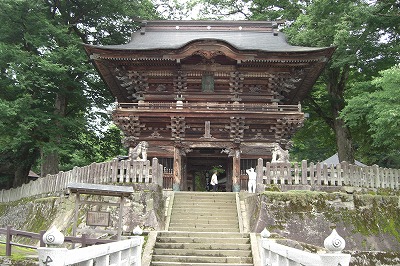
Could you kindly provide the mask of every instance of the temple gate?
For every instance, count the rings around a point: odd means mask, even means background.
[[[277,31],[276,23],[263,21],[143,21],[140,30],[134,32],[129,43],[121,45],[96,46],[85,45],[86,51],[117,101],[113,116],[114,121],[125,134],[124,141],[127,147],[133,147],[141,141],[147,141],[149,145],[147,153],[149,158],[157,157],[166,168],[173,167],[173,190],[198,190],[196,179],[200,172],[206,176],[211,167],[219,166],[226,171],[220,176],[226,191],[240,191],[240,177],[248,166],[256,167],[258,157],[269,161],[276,143],[285,149],[293,133],[302,125],[304,118],[300,103],[312,87],[334,50],[332,47],[324,48],[291,46],[287,43],[283,34]]]

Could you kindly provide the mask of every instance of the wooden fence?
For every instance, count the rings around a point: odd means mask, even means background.
[[[299,185],[322,186],[348,186],[368,188],[383,188],[400,189],[400,169],[394,169],[382,168],[376,165],[370,166],[361,166],[353,165],[343,162],[336,165],[329,165],[322,163],[309,163],[305,160],[300,163],[272,163],[268,162],[264,164],[262,159],[258,159],[257,174],[262,176],[262,182],[266,185],[276,184],[281,185]]]
[[[97,184],[124,183],[153,183],[161,186],[165,189],[172,189],[172,173],[163,173],[163,166],[159,163],[157,158],[153,158],[152,163],[149,161],[117,160],[101,163],[94,163],[88,166],[82,167],[76,167],[69,171],[47,176],[30,182],[19,187],[0,191],[0,202],[9,202],[18,200],[22,198],[48,193],[64,191],[69,183],[93,183]],[[300,163],[265,163],[259,158],[257,166],[258,183],[269,184],[286,185],[335,186],[348,186],[370,188],[383,188],[400,189],[400,169],[394,169],[382,168],[376,165],[372,166],[358,166],[349,164],[345,162],[335,165],[329,165],[321,163],[309,163],[305,160]],[[241,190],[247,190],[247,176],[241,176],[240,180]]]
[[[32,239],[39,241],[41,247],[45,247],[45,243],[43,241],[43,235],[47,232],[44,230],[40,231],[40,233],[36,233],[25,231],[13,229],[10,225],[5,228],[0,228],[0,233],[6,236],[6,242],[0,242],[6,245],[6,256],[12,256],[12,246],[16,246],[34,249],[37,249],[37,247],[23,244],[12,241],[14,235],[15,236],[22,237]],[[81,247],[85,247],[89,245],[102,244],[106,243],[115,242],[115,240],[107,239],[101,239],[89,238],[86,234],[82,234],[82,236],[80,237],[66,236],[63,242],[67,242],[77,244],[81,244]]]
[[[0,202],[9,202],[18,200],[22,198],[38,195],[46,193],[51,193],[64,191],[69,183],[83,183],[106,184],[114,183],[118,184],[129,183],[151,183],[163,185],[163,166],[159,164],[157,158],[153,158],[152,163],[148,160],[147,161],[125,160],[120,160],[116,159],[112,161],[100,163],[93,163],[90,165],[82,167],[76,167],[69,171],[47,176],[30,182],[19,187],[0,191]]]

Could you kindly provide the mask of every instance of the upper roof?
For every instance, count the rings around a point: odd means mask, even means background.
[[[132,34],[130,42],[126,44],[120,45],[91,46],[109,50],[143,50],[166,49],[178,49],[196,40],[216,40],[225,42],[239,50],[247,50],[271,52],[302,52],[323,50],[327,48],[294,46],[288,44],[284,34],[275,30],[277,23],[265,21],[180,21],[143,21],[140,29]]]

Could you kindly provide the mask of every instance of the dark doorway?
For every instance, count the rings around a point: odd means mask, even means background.
[[[187,155],[187,161],[186,184],[187,190],[200,191],[207,191],[210,189],[209,182],[214,168],[218,170],[219,191],[227,191],[226,187],[227,187],[229,172],[229,158],[225,154],[221,154],[221,149],[203,148],[201,149],[194,149],[189,153]]]

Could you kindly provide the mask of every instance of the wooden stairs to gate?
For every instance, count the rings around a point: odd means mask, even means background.
[[[244,266],[253,264],[249,234],[244,234],[239,232],[239,226],[235,193],[211,192],[176,192],[174,198],[169,228],[168,231],[160,232],[157,237],[153,253],[151,265],[190,265],[194,266],[217,265]]]

